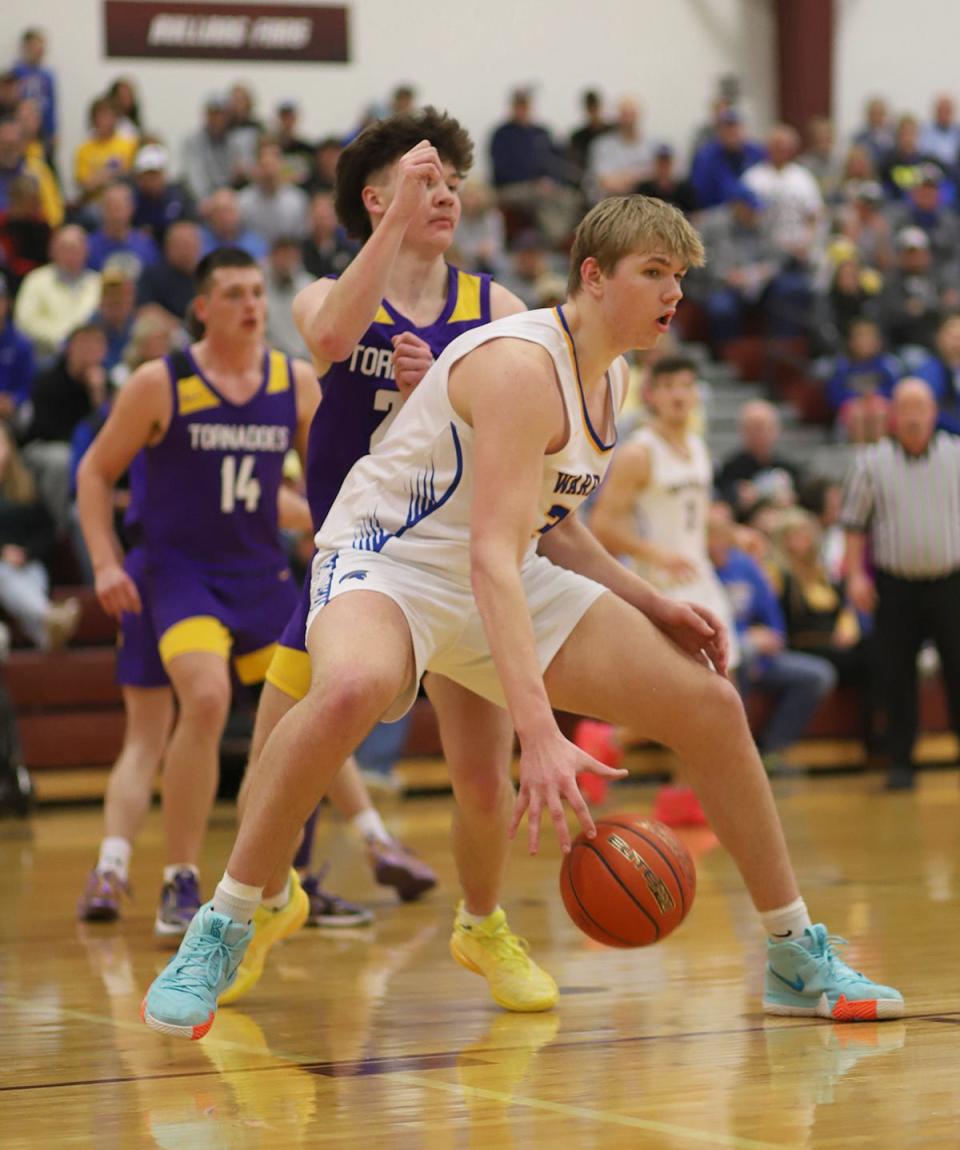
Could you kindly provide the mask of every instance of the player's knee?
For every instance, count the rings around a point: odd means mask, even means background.
[[[326,715],[334,716],[339,722],[354,723],[375,723],[384,713],[399,693],[399,687],[393,674],[376,668],[364,667],[339,672],[335,679],[323,685],[319,692],[321,708]]]
[[[745,723],[746,719],[742,699],[733,683],[719,675],[710,675],[697,699],[695,707],[689,717],[700,722],[693,724],[712,729],[729,730],[735,725]]]
[[[504,765],[486,760],[482,762],[460,764],[456,767],[451,766],[451,780],[457,805],[465,812],[481,816],[492,816],[500,810],[508,792],[512,793],[512,784],[507,775]]]
[[[230,701],[230,685],[209,681],[195,683],[178,697],[181,719],[201,724],[210,729],[225,723],[228,714]]]

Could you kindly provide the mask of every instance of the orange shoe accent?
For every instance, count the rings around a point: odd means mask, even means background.
[[[839,1021],[875,1021],[878,1016],[876,1000],[867,1000],[850,1002],[842,994],[832,1009],[832,1017]]]
[[[689,787],[663,786],[656,795],[652,810],[652,818],[670,827],[694,826],[708,826],[708,820],[694,792]]]

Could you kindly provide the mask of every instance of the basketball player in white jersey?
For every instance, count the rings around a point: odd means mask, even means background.
[[[723,622],[731,642],[730,667],[735,667],[740,659],[729,601],[709,561],[707,550],[707,520],[713,484],[713,469],[705,442],[689,428],[698,401],[696,363],[683,356],[662,358],[653,365],[645,399],[653,417],[616,452],[605,481],[592,506],[590,528],[610,552],[625,561],[672,599],[684,600],[709,609]],[[653,816],[670,825],[702,825],[707,821],[692,789],[678,786],[661,788],[654,803]]]
[[[679,212],[657,200],[632,195],[602,201],[584,218],[574,239],[568,298],[562,307],[509,317],[460,336],[437,360],[374,452],[354,465],[318,536],[306,640],[312,663],[311,691],[279,723],[262,752],[268,764],[253,792],[223,879],[188,931],[178,953],[149,989],[141,1010],[147,1025],[169,1035],[199,1039],[213,1025],[218,997],[231,983],[252,933],[250,924],[264,884],[347,754],[379,719],[401,714],[413,703],[420,674],[432,669],[509,711],[521,744],[520,789],[511,830],[527,815],[529,850],[538,850],[541,818],[548,813],[564,851],[571,849],[563,802],[571,805],[588,836],[596,831],[575,779],[583,768],[618,777],[562,737],[552,707],[635,728],[681,755],[717,834],[738,866],[769,938],[764,1005],[769,1012],[846,1020],[900,1016],[904,1003],[898,991],[871,982],[841,962],[823,925],[814,926],[799,894],[771,793],[736,690],[724,677],[727,655],[724,627],[709,611],[671,601],[613,558],[573,513],[600,483],[615,439],[615,417],[627,387],[626,350],[654,346],[676,312],[686,267],[703,261],[700,238]]]

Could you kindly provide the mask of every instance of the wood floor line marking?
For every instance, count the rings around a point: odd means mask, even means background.
[[[645,1130],[714,1146],[726,1147],[730,1150],[790,1150],[785,1144],[760,1141],[677,1125],[615,1112],[554,1102],[542,1099],[432,1079],[415,1074],[401,1072],[390,1076],[389,1082],[403,1082],[449,1093],[465,1095],[575,1118],[581,1118],[605,1124]]]

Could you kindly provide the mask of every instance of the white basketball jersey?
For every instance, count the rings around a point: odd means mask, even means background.
[[[684,453],[680,453],[650,427],[635,432],[629,442],[641,444],[646,448],[650,462],[649,481],[637,501],[638,530],[642,537],[694,563],[701,570],[710,570],[706,539],[706,528],[713,483],[713,472],[709,456],[702,438],[692,434],[687,434]]]
[[[594,429],[587,414],[575,352],[561,309],[545,309],[507,317],[461,335],[449,345],[420,382],[379,444],[352,467],[316,539],[318,551],[376,551],[395,559],[443,571],[448,578],[469,582],[470,511],[474,495],[473,430],[455,411],[448,397],[449,374],[454,365],[473,349],[496,339],[519,339],[543,346],[552,357],[567,415],[569,438],[560,451],[544,456],[538,520],[526,558],[534,554],[539,537],[572,512],[597,488],[605,474],[616,438],[612,422],[626,395],[628,372],[622,359],[608,371],[611,416],[608,428]]]

